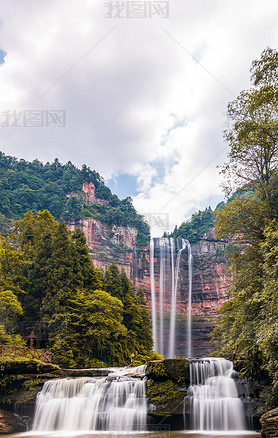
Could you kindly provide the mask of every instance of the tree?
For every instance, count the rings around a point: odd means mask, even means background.
[[[226,203],[225,207],[217,212],[215,230],[218,237],[231,239],[237,244],[231,259],[231,265],[234,275],[230,292],[231,300],[225,303],[220,310],[216,328],[213,333],[213,337],[218,343],[219,353],[234,359],[244,359],[246,373],[253,377],[263,372],[267,374],[271,384],[265,397],[267,409],[278,404],[278,346],[277,342],[278,324],[277,284],[278,274],[277,262],[278,174],[278,54],[275,50],[267,49],[261,54],[261,59],[252,63],[251,71],[253,83],[251,90],[243,91],[237,99],[229,105],[228,110],[233,124],[226,134],[226,139],[230,146],[229,161],[223,170],[226,180],[227,193],[235,192],[233,198]]]
[[[139,354],[147,356],[151,353],[153,344],[150,318],[149,311],[144,307],[146,303],[143,299],[141,294],[137,295],[132,284],[123,269],[121,273],[116,264],[111,264],[105,273],[105,283],[106,291],[110,293],[111,295],[120,299],[123,304],[123,323],[127,329],[127,342],[129,353]]]
[[[273,176],[277,176],[278,156],[278,80],[277,71],[278,55],[275,50],[267,49],[262,53],[260,61],[253,61],[251,69],[251,78],[253,81],[253,86],[250,90],[242,91],[238,97],[228,105],[228,116],[230,117],[231,127],[225,132],[225,137],[230,146],[229,161],[224,167],[222,171],[226,177],[226,190],[228,194],[247,183],[265,190],[268,183]]]
[[[87,290],[77,290],[76,294],[71,300],[68,308],[69,320],[67,331],[66,338],[74,354],[76,366],[90,366],[90,360],[97,358],[113,364],[126,364],[129,356],[129,351],[127,347],[127,330],[123,323],[123,305],[121,301],[104,291],[98,290],[93,291]]]
[[[6,240],[0,238],[0,321],[4,323],[0,328],[0,340],[8,343],[15,327],[19,332],[21,327],[33,329],[42,346],[52,351],[56,361],[66,367],[91,366],[93,358],[121,365],[129,363],[131,353],[135,352],[150,357],[152,348],[151,326],[148,312],[144,305],[142,294],[137,295],[130,281],[124,271],[120,272],[116,264],[112,264],[105,273],[94,267],[86,242],[84,233],[78,229],[73,232],[69,231],[64,222],[58,223],[47,210],[36,214],[27,211],[23,219],[16,222],[13,232]]]
[[[12,343],[16,342],[18,346],[22,344],[22,339],[18,336],[14,336],[14,334],[19,316],[23,314],[23,310],[19,300],[18,299],[16,294],[24,294],[23,290],[19,286],[19,285],[23,278],[19,273],[20,270],[23,264],[22,253],[8,244],[1,236],[0,239],[0,343]]]

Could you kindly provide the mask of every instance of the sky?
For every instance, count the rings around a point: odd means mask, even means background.
[[[101,174],[112,191],[122,199],[131,195],[135,207],[150,223],[153,237],[159,236],[185,221],[196,211],[215,206],[224,199],[219,168],[226,162],[229,148],[223,139],[223,132],[229,125],[227,106],[241,91],[250,87],[250,68],[252,60],[257,59],[266,47],[278,48],[278,0],[177,0],[161,1],[53,0],[0,0],[0,150],[6,154],[29,160],[53,161],[56,157],[63,163],[70,161],[80,168],[84,163]]]

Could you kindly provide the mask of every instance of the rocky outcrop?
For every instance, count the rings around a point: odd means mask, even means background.
[[[167,359],[162,361],[155,361],[149,362],[145,372],[147,377],[146,392],[148,400],[148,414],[160,423],[164,421],[172,423],[173,419],[178,424],[183,422],[183,402],[184,398],[187,394],[187,389],[189,385],[189,362],[185,359]]]
[[[260,419],[260,421],[262,428],[261,432],[262,438],[278,438],[278,408],[277,408],[265,413]]]

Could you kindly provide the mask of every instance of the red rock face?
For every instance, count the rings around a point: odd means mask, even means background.
[[[93,183],[91,181],[90,183],[84,182],[83,185],[82,189],[86,196],[86,201],[89,203],[94,203],[95,201],[95,187]]]
[[[229,297],[228,293],[231,283],[231,277],[227,272],[227,258],[224,253],[227,243],[214,240],[213,232],[209,232],[205,237],[209,240],[204,240],[192,246],[193,262],[192,295],[192,348],[194,356],[203,356],[213,350],[213,344],[210,339],[210,333],[215,324],[218,310]],[[105,270],[111,263],[116,262],[120,269],[124,269],[129,278],[137,289],[141,287],[144,292],[148,307],[151,311],[151,287],[150,274],[149,251],[148,247],[135,253],[134,248],[138,231],[129,227],[122,227],[113,226],[112,230],[107,226],[94,218],[85,218],[78,221],[68,221],[68,228],[72,230],[77,227],[83,230],[93,259],[94,265]],[[185,356],[187,341],[188,293],[188,263],[187,251],[184,250],[181,258],[177,296],[177,304],[176,309],[178,317],[178,322],[176,331],[178,348],[176,355]],[[155,279],[157,303],[159,300],[159,257],[155,256]],[[170,314],[172,304],[170,298],[165,297],[164,306],[166,317]]]
[[[118,265],[120,269],[124,269],[129,278],[133,279],[133,249],[135,245],[137,233],[136,229],[129,227],[117,226],[113,225],[112,229],[98,220],[91,218],[83,218],[79,220],[68,220],[67,225],[68,229],[72,231],[76,228],[80,229],[84,232],[89,249],[95,266],[106,270],[108,266],[114,262]]]
[[[227,243],[223,242],[205,240],[192,246],[193,264],[192,293],[192,304],[191,308],[192,322],[192,351],[194,356],[204,356],[213,350],[213,344],[210,338],[210,334],[215,324],[217,315],[217,311],[229,297],[228,293],[231,283],[231,275],[227,273],[227,266],[228,260],[224,252]],[[178,316],[178,321],[176,331],[178,350],[177,348],[176,355],[184,356],[187,349],[187,329],[188,307],[188,259],[187,250],[183,250],[180,266],[176,311]],[[139,262],[138,276],[135,283],[137,287],[141,287],[144,291],[148,306],[151,311],[151,294],[149,264],[149,254],[147,250],[144,261]],[[154,257],[156,300],[158,304],[159,301],[159,257]],[[170,314],[172,305],[168,290],[168,298],[164,297],[164,308],[169,316]],[[157,311],[159,311],[159,305],[157,304]],[[210,234],[209,238],[213,238]]]

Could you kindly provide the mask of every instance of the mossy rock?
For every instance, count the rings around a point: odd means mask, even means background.
[[[190,378],[189,373],[189,361],[185,359],[167,359],[160,361],[153,361],[149,362],[146,370],[147,382],[147,394],[149,406],[149,413],[153,416],[166,416],[171,417],[177,415],[183,415],[183,402],[184,398],[187,394],[187,389],[189,385]]]
[[[262,438],[278,438],[278,408],[276,408],[272,410],[263,414],[261,418],[260,417],[260,422],[262,426],[262,430],[261,432]]]
[[[176,383],[171,380],[164,380],[159,382],[148,378],[147,383],[147,387],[146,391],[148,399],[149,409],[149,413],[154,416],[164,416],[183,415],[183,400],[186,392],[179,388]]]
[[[171,380],[180,384],[189,384],[190,377],[189,374],[189,361],[181,358],[182,359],[167,359],[160,361],[153,361],[149,362],[145,372],[148,379],[151,379],[160,381],[167,380]]]
[[[48,363],[41,362],[36,360],[15,360],[11,361],[7,360],[5,361],[1,360],[0,363],[0,375],[15,374],[42,374],[52,372],[59,372],[59,366]]]

